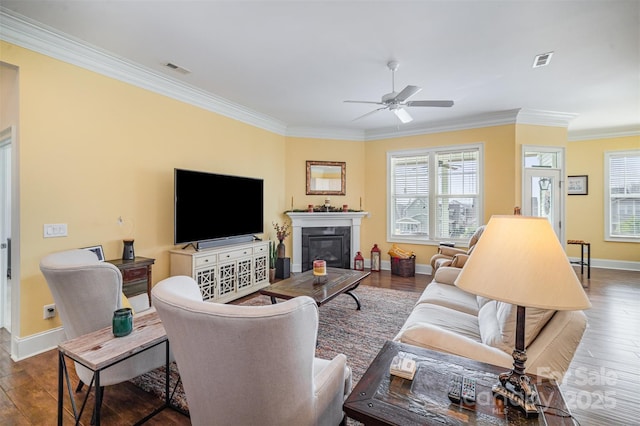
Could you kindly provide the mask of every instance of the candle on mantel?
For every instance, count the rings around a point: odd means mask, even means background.
[[[362,210],[362,197],[360,197],[360,210]]]
[[[294,199],[293,195],[291,198],[291,209],[293,212]]]

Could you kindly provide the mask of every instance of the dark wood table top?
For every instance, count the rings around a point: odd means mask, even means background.
[[[367,271],[360,271],[327,267],[327,276],[319,280],[314,276],[312,270],[296,274],[289,278],[275,283],[265,288],[260,290],[260,293],[269,296],[287,300],[300,296],[308,296],[314,299],[319,306],[341,294],[356,288],[363,279],[371,274]]]
[[[506,369],[453,355],[442,353],[400,343],[388,341],[384,346],[354,389],[344,404],[344,411],[349,417],[368,425],[507,425],[574,425],[568,416],[568,410],[557,383],[553,380],[538,376],[530,375],[539,392],[541,403],[546,406],[558,408],[567,412],[550,409],[535,418],[527,419],[518,408],[504,405],[501,401],[494,398],[491,389],[494,384],[498,383],[498,375]],[[448,386],[452,374],[476,378],[476,403],[472,407],[453,403],[448,399]],[[417,362],[417,369],[413,381],[390,375],[389,368],[392,359],[399,352],[405,352]]]

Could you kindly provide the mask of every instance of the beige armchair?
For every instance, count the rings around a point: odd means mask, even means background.
[[[486,226],[482,225],[477,229],[471,237],[468,243],[468,248],[465,250],[458,248],[441,245],[438,249],[438,253],[434,255],[431,259],[432,274],[435,274],[438,268],[445,266],[450,267],[462,268],[482,234]]]
[[[52,294],[67,338],[71,339],[112,325],[113,312],[122,307],[122,276],[118,268],[108,262],[100,262],[94,253],[88,250],[76,249],[51,254],[41,259],[40,268]],[[130,358],[104,370],[100,375],[100,388],[126,381],[164,365],[166,361],[165,347],[161,345]],[[81,390],[83,383],[92,383],[93,372],[77,363],[75,365],[76,372],[81,381],[76,390]],[[147,294],[128,299],[136,313],[149,308]]]
[[[344,421],[342,405],[351,388],[351,372],[342,353],[330,361],[315,358],[318,317],[317,305],[309,296],[298,297],[282,303],[263,306],[244,306],[203,302],[198,286],[192,278],[184,276],[174,276],[160,282],[152,289],[152,299],[166,330],[183,383],[192,425],[337,425]]]

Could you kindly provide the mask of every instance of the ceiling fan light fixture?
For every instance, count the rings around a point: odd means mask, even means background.
[[[404,124],[411,122],[413,119],[409,113],[404,109],[399,107],[395,108],[391,108],[394,113],[400,121]]]

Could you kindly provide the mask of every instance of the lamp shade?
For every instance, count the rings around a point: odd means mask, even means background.
[[[590,308],[591,304],[548,220],[544,218],[521,216],[493,216],[488,223],[484,232],[455,282],[458,287],[470,293],[519,306],[558,310],[578,310]]]

